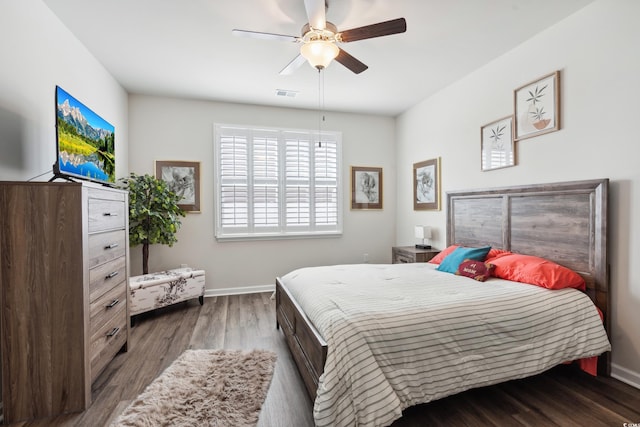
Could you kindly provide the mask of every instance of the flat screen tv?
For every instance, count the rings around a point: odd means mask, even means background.
[[[115,183],[115,164],[114,127],[60,87],[56,85],[56,150],[57,158],[53,168],[55,177],[71,178],[73,177],[105,183]]]

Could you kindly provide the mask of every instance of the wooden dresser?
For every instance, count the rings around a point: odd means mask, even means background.
[[[91,402],[91,384],[120,349],[126,350],[129,336],[127,290],[128,262],[128,197],[126,192],[90,183],[61,183],[0,182],[0,304],[0,341],[3,414],[5,423],[53,416],[57,414],[84,410]]]

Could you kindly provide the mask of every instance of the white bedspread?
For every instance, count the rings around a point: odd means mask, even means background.
[[[375,426],[388,425],[401,416],[401,411],[409,406],[434,400],[469,389],[536,374],[563,362],[598,355],[611,348],[596,308],[587,295],[574,289],[554,290],[493,278],[483,282],[436,271],[434,265],[426,263],[378,265],[370,264],[303,268],[292,272],[281,278],[328,344],[328,354],[324,373],[321,377],[314,406],[314,418],[318,426]]]

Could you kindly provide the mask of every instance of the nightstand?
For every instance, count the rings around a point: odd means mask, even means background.
[[[430,260],[441,251],[437,249],[419,249],[412,246],[401,246],[397,247],[392,247],[392,264],[401,263],[407,263],[426,262]]]

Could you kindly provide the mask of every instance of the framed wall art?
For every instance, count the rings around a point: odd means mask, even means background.
[[[515,137],[515,141],[533,137],[558,130],[560,129],[560,71],[555,71],[536,80],[526,84],[514,90]]]
[[[513,116],[508,116],[485,125],[481,127],[481,170],[486,171],[513,166],[515,165],[516,158],[515,151],[515,143],[513,139]]]
[[[414,205],[414,210],[440,210],[441,189],[440,166],[440,158],[436,158],[413,164],[413,183]]]
[[[383,205],[383,172],[382,168],[376,167],[365,167],[351,166],[351,209],[382,209]]]
[[[168,184],[172,191],[181,197],[181,201],[177,205],[187,213],[200,213],[200,163],[187,161],[155,161],[155,168],[156,178],[164,180]]]

